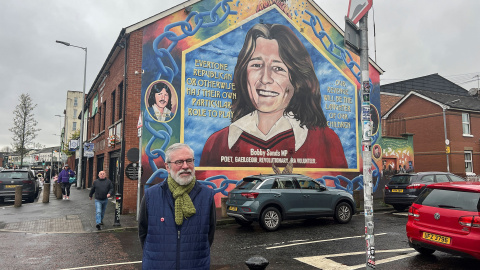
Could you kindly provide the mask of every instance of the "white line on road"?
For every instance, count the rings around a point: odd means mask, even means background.
[[[115,263],[110,264],[96,265],[80,267],[71,268],[59,269],[62,270],[73,270],[82,269],[95,268],[111,266],[127,265],[132,264],[138,264],[143,262],[141,261],[133,261],[133,262]]]
[[[267,247],[266,249],[272,249],[281,248],[299,245],[310,244],[314,243],[327,242],[340,240],[356,238],[365,237],[365,235],[361,235],[357,236],[345,237],[338,238],[328,239],[312,241],[297,243],[290,244],[278,246]],[[375,234],[375,236],[379,236],[387,234],[388,233],[382,233],[378,234]]]
[[[358,255],[365,254],[367,251],[361,251],[359,252],[354,252],[334,254],[324,255],[320,256],[300,257],[295,259],[299,261],[324,270],[335,270],[339,269],[346,270],[353,270],[355,269],[366,268],[366,263],[353,266],[348,266],[334,261],[328,258],[340,257],[344,257],[354,255]],[[414,256],[418,254],[417,252],[413,252],[406,254],[400,255],[376,261],[376,265],[378,265],[410,257]],[[404,249],[382,250],[378,250],[374,253],[405,252],[412,251],[412,248],[406,248]]]

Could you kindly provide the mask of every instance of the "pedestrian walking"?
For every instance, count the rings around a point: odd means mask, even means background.
[[[103,220],[108,202],[108,198],[112,197],[114,191],[112,183],[110,179],[106,178],[106,174],[105,171],[99,171],[99,178],[94,181],[91,189],[89,195],[91,201],[94,193],[95,195],[96,221],[96,228],[101,231],[101,226],[104,225]]]
[[[70,185],[71,187],[70,180],[69,182],[70,178],[75,176],[75,172],[71,170],[68,164],[65,164],[63,170],[59,173],[58,178],[57,180],[59,184],[61,184],[63,199],[64,200],[69,200],[70,192]]]
[[[147,269],[161,268],[166,269],[210,269],[210,248],[213,242],[216,222],[214,196],[214,190],[196,181],[195,177],[194,152],[188,145],[176,143],[172,145],[166,150],[165,157],[166,170],[169,174],[166,180],[147,189],[141,203],[139,217],[139,237],[143,251],[142,268]]]
[[[51,172],[52,172],[50,168],[51,167],[47,167],[44,173],[44,183],[50,183],[51,176]]]

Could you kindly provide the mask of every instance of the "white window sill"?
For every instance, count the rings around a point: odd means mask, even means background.
[[[475,137],[471,134],[463,134],[464,137]]]

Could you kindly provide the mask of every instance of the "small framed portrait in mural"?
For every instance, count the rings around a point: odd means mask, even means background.
[[[376,144],[373,147],[373,155],[374,159],[378,159],[377,160],[381,158],[382,152],[380,145]]]
[[[148,88],[145,95],[145,103],[149,114],[155,121],[160,122],[167,122],[171,120],[175,116],[177,109],[178,105],[178,101],[176,92],[172,84],[167,81],[163,80],[159,80],[153,82]]]

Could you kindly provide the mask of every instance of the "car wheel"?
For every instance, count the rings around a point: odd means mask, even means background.
[[[273,207],[269,207],[262,212],[260,219],[260,224],[265,230],[270,231],[274,231],[278,229],[280,225],[281,219],[281,214],[279,210],[277,208]]]
[[[254,222],[252,221],[247,221],[239,218],[235,218],[236,223],[242,226],[248,226],[252,224]]]
[[[395,210],[399,212],[401,212],[405,210],[406,206],[404,205],[392,205]]]
[[[36,197],[34,196],[36,195],[31,195],[33,196],[29,196],[26,200],[27,203],[33,203]]]
[[[435,251],[436,250],[422,247],[414,247],[414,249],[418,252],[423,255],[430,255],[434,253]]]
[[[343,224],[347,223],[351,220],[352,216],[352,208],[349,204],[345,202],[341,202],[336,206],[334,218],[337,223]]]

